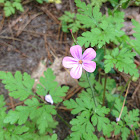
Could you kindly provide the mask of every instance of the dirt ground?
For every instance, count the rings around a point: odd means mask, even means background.
[[[61,31],[61,24],[58,19],[66,10],[69,11],[70,9],[69,1],[63,0],[61,9],[57,8],[55,4],[45,4],[41,5],[37,3],[32,2],[24,5],[25,12],[21,13],[18,13],[13,16],[6,18],[3,16],[2,9],[0,9],[0,67],[0,71],[7,71],[14,72],[18,70],[22,72],[26,72],[32,74],[34,70],[38,67],[39,62],[47,58],[46,64],[49,66],[53,63],[56,56],[61,57],[65,56],[69,54],[69,49],[73,42],[70,34],[66,34]],[[70,134],[70,130],[60,119],[56,118],[59,122],[59,126],[57,127],[56,132],[60,140],[63,140],[66,136]],[[131,96],[131,92],[130,93],[128,99],[128,106],[131,108],[140,108],[140,97],[132,99]],[[7,102],[10,103],[6,105],[17,104],[13,99],[9,98],[8,94],[3,85],[0,82],[0,94],[4,94]],[[64,117],[65,120],[70,121],[73,116],[67,111],[60,109],[58,111],[60,115]],[[140,87],[138,82],[132,84],[130,90],[138,95],[138,91]],[[120,77],[126,82],[128,77],[122,73],[119,73],[117,78],[120,82]],[[74,94],[82,89],[75,90],[77,87],[73,87],[70,89],[75,91]],[[125,24],[124,30],[128,31],[128,24]],[[132,25],[129,25],[130,29]],[[139,59],[135,61],[139,62]],[[128,35],[131,32],[129,31]]]

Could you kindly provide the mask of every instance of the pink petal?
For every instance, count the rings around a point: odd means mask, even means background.
[[[46,101],[52,104],[53,104],[53,100],[51,96],[52,95],[46,95],[45,98]]]
[[[64,57],[62,63],[64,67],[69,68],[70,68],[74,67],[75,64],[76,66],[78,62],[79,61],[74,58],[70,57]]]
[[[85,50],[83,54],[83,59],[86,60],[91,60],[95,58],[96,57],[96,53],[94,49],[90,48],[89,48]]]
[[[71,70],[70,73],[71,77],[75,79],[79,79],[81,77],[82,73],[82,65],[76,65],[78,66],[74,66]]]
[[[88,72],[94,72],[96,68],[96,63],[93,61],[83,61],[82,67]]]
[[[74,45],[76,46],[73,46],[70,48],[70,52],[73,57],[77,59],[82,59],[82,47],[78,45]]]

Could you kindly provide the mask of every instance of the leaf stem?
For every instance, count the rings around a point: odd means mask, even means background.
[[[97,107],[97,103],[94,93],[93,86],[92,86],[90,81],[89,78],[88,72],[86,72],[86,76],[89,84],[92,92],[92,96],[96,107]]]
[[[43,101],[41,98],[34,94],[33,96],[37,97],[36,98],[44,103],[44,99]]]
[[[102,106],[106,105],[105,104],[105,97],[106,87],[107,79],[107,75],[105,73],[105,78],[104,87],[103,98],[103,102]]]
[[[72,127],[67,123],[69,122],[67,122],[57,113],[56,115],[59,117],[62,122],[70,128]]]
[[[72,30],[71,28],[70,30],[71,34],[74,41],[75,45],[79,45],[78,44],[73,35]]]

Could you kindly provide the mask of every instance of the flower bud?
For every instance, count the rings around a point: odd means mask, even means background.
[[[51,96],[52,95],[46,95],[45,98],[45,100],[49,103],[53,104],[53,100]]]

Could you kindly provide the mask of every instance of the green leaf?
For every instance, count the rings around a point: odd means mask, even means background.
[[[22,7],[21,3],[17,2],[13,2],[12,5],[14,7],[18,10],[22,12],[24,11],[23,7]]]
[[[79,84],[80,86],[85,88],[89,88],[89,84],[87,79],[86,74],[83,73],[80,79]],[[93,73],[89,75],[89,79],[92,86],[96,81],[95,80],[94,74]]]
[[[18,119],[18,124],[20,125],[25,123],[27,120],[29,115],[29,111],[26,110],[26,107],[22,106],[18,106],[18,108],[17,106],[15,111],[10,110],[8,113],[8,114],[4,120],[4,124],[5,123],[15,124],[17,121]]]
[[[61,20],[62,25],[62,29],[64,32],[68,32],[68,28],[70,30],[71,28],[73,33],[74,33],[79,30],[80,27],[81,29],[81,24],[76,18],[76,17],[75,13],[72,13],[68,11],[65,11],[63,16],[62,16],[58,19]]]
[[[62,101],[62,97],[66,95],[65,94],[68,90],[69,88],[66,86],[60,87],[56,81],[54,81],[55,79],[55,75],[54,75],[52,70],[51,70],[49,67],[45,73],[44,71],[44,76],[46,77],[41,77],[40,79],[40,83],[42,84],[38,84],[37,87],[37,91],[36,91],[38,95],[43,95],[43,96],[47,95],[48,92],[50,95],[51,95],[54,102],[55,103],[61,102]]]
[[[25,72],[22,76],[21,72],[17,71],[15,74],[15,76],[14,78],[11,72],[8,72],[8,73],[0,71],[0,79],[2,79],[2,82],[5,86],[5,90],[6,88],[9,92],[9,95],[15,98],[15,99],[19,98],[21,101],[24,100],[30,96],[28,95],[32,95],[33,94],[32,89],[32,88],[34,84],[34,79],[31,79],[30,75],[29,75],[26,73]]]
[[[132,22],[135,27],[132,29],[136,32],[132,35],[137,39],[133,40],[132,39],[133,46],[136,52],[140,55],[140,44],[139,46],[140,42],[140,23],[136,21],[133,19],[132,18]]]
[[[101,107],[100,105],[98,106],[97,107],[95,111],[95,115],[94,113],[93,116],[92,115],[91,120],[94,126],[98,125],[97,126],[98,131],[101,131],[102,130],[104,135],[108,136],[109,138],[111,134],[110,134],[113,129],[111,124],[110,123],[109,119],[104,116],[109,113],[109,109],[104,107]]]
[[[20,125],[25,124],[29,117],[32,121],[35,121],[35,123],[37,126],[41,134],[45,132],[47,128],[48,129],[53,128],[55,127],[57,123],[53,121],[52,115],[55,115],[56,113],[55,107],[51,105],[46,105],[40,106],[40,104],[36,98],[31,98],[33,99],[28,99],[25,101],[25,105],[27,106],[17,106],[15,110],[16,111],[9,111],[5,119],[4,118],[4,123],[16,124],[17,122]]]
[[[104,61],[105,67],[105,72],[108,73],[114,66],[114,64],[116,68],[121,72],[123,72],[123,70],[126,74],[130,74],[131,76],[135,75],[133,76],[138,77],[139,75],[137,68],[136,70],[136,65],[134,63],[134,56],[137,55],[133,52],[132,52],[126,48],[122,48],[119,52],[119,49],[117,48],[115,48],[110,54],[105,56],[104,59],[105,57],[105,63]]]
[[[122,103],[120,99],[116,99],[115,102],[114,107],[112,111],[113,116],[116,118],[118,118],[121,110],[122,108],[123,103]],[[126,117],[124,116],[127,115],[127,107],[124,107],[123,110],[121,117],[122,118]]]
[[[85,47],[89,47],[89,46],[93,47],[97,45],[99,49],[107,43],[114,42],[118,39],[116,38],[124,35],[124,32],[120,29],[123,27],[124,17],[124,13],[120,12],[118,12],[114,13],[114,16],[111,16],[111,15],[107,17],[102,15],[100,12],[98,7],[94,7],[96,8],[93,8],[93,15],[92,15],[91,11],[84,13],[83,11],[83,14],[77,15],[81,23],[85,25],[84,26],[88,28],[91,27],[91,31],[87,31],[82,34],[82,37],[79,37],[77,38],[78,42],[81,46],[85,45]],[[86,11],[88,10],[83,10]]]
[[[4,107],[6,103],[5,103],[3,95],[0,95],[0,132],[1,130],[5,125],[3,122],[3,121],[6,116],[6,112],[5,114],[6,108],[7,107]]]
[[[91,97],[90,96],[86,96],[86,97],[85,99],[82,95],[82,98],[76,98],[76,101],[75,101],[72,99],[70,99],[70,101],[67,100],[62,103],[69,109],[73,109],[71,113],[73,114],[77,114],[82,111],[86,111],[87,109],[91,110],[91,109],[95,108],[95,106],[93,102]]]
[[[121,132],[121,137],[122,137],[122,140],[127,140],[128,137],[130,133],[130,130],[125,125],[122,124],[120,125],[120,122],[119,125],[117,124],[118,123],[112,122],[113,125],[114,125],[114,130],[116,131],[114,133],[115,135],[118,135]],[[121,121],[120,121],[121,122]]]
[[[71,130],[73,131],[70,136],[73,137],[75,137],[79,140],[84,136],[84,132],[85,133],[92,137],[95,135],[93,133],[95,130],[93,126],[90,121],[90,115],[91,115],[89,111],[84,111],[79,115],[81,116],[77,116],[75,120],[74,118],[70,123],[72,124],[72,126]]]
[[[0,3],[4,3],[5,0],[0,0]]]
[[[108,0],[101,0],[95,1],[97,0],[91,0],[91,5],[101,7],[103,3],[104,3]]]
[[[12,7],[12,3],[8,1],[6,1],[5,5],[4,3],[4,8],[5,16],[8,17],[13,14],[15,14],[15,9],[16,8]]]
[[[140,113],[139,115],[139,110],[138,109],[134,109],[131,111],[129,111],[128,115],[125,116],[124,119],[127,125],[132,129],[138,128],[138,123],[140,119],[139,120]]]

